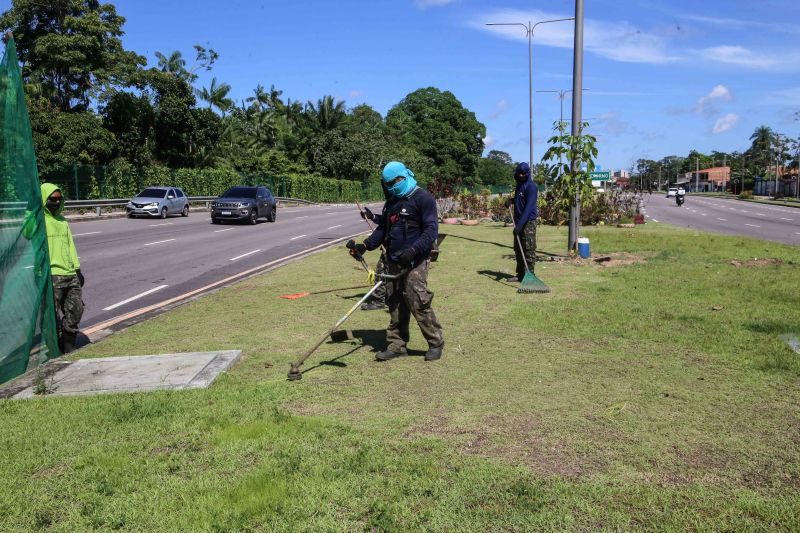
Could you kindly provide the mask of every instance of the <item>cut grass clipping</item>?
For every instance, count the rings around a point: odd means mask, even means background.
[[[325,343],[309,362],[302,382],[286,383],[286,367],[363,294],[365,289],[343,290],[287,301],[279,295],[361,284],[365,275],[342,246],[245,281],[126,330],[80,352],[81,357],[198,350],[243,349],[242,360],[208,390],[1,401],[0,530],[299,531],[781,530],[800,530],[800,358],[780,336],[800,333],[800,248],[649,224],[632,229],[586,228],[596,254],[614,258],[600,265],[592,261],[539,262],[536,269],[553,291],[516,297],[517,287],[503,282],[514,269],[511,229],[496,225],[447,228],[448,236],[430,273],[430,286],[447,343],[443,359],[432,364],[421,361],[426,345],[412,319],[411,356],[375,364],[374,351],[385,347],[386,313],[357,311],[350,320],[354,341]],[[543,227],[537,236],[542,250],[564,250],[566,229]],[[772,264],[748,263],[756,258],[780,259]]]

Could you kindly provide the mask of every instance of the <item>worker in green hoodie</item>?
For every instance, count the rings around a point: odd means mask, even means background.
[[[79,324],[83,313],[82,288],[84,281],[77,252],[68,222],[61,214],[64,206],[64,199],[61,191],[56,185],[44,182],[41,186],[42,199],[44,206],[44,218],[47,237],[55,304],[57,312],[60,316],[59,331],[59,345],[63,354],[74,350]],[[23,231],[23,236],[30,238],[36,229],[36,216],[27,216]]]

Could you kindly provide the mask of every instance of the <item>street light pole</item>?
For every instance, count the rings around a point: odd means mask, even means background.
[[[567,93],[571,93],[572,89],[568,90],[538,90],[534,92],[539,93],[558,93],[560,100],[560,116],[559,127],[564,123],[563,114],[563,109],[564,97]],[[563,154],[559,153],[559,174],[560,176],[562,165],[562,155]],[[584,87],[583,91],[589,91],[590,89]],[[563,133],[559,128],[559,134]]]
[[[536,22],[533,26],[529,20],[527,24],[521,23],[487,23],[486,26],[520,26],[526,29],[528,41],[529,62],[529,80],[528,84],[529,94],[529,167],[533,170],[533,121],[532,98],[533,91],[532,88],[532,40],[535,29],[538,25],[548,23],[572,20],[572,18],[565,18],[561,19],[555,19]]]
[[[575,5],[574,43],[573,50],[574,57],[573,62],[573,86],[571,135],[576,139],[581,135],[582,115],[583,57],[584,4],[584,0],[576,0]],[[568,251],[577,251],[577,244],[580,216],[580,189],[578,187],[570,211],[570,217],[568,237]],[[579,172],[579,161],[573,159],[571,164],[573,176]]]

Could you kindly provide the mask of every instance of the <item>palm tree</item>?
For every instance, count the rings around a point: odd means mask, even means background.
[[[258,84],[253,92],[253,96],[247,98],[246,101],[252,104],[252,107],[256,108],[259,111],[270,104],[270,95],[266,92],[261,84]]]
[[[226,83],[221,83],[217,86],[217,80],[214,76],[209,87],[196,90],[197,97],[209,103],[209,109],[216,107],[223,115],[234,105],[234,101],[227,96],[231,89],[230,85]]]
[[[162,72],[166,72],[174,74],[185,79],[188,74],[185,67],[187,62],[183,59],[180,51],[173,51],[168,58],[162,53],[157,51],[155,54],[158,59],[158,67]]]
[[[318,131],[328,131],[335,128],[343,119],[346,115],[345,102],[341,101],[336,102],[333,96],[327,95],[319,99],[316,106],[311,102],[307,102],[306,111],[311,116],[313,127]]]

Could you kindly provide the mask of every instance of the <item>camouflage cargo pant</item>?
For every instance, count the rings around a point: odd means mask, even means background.
[[[386,287],[387,304],[389,308],[390,318],[390,323],[387,329],[387,335],[388,349],[395,352],[403,352],[409,339],[409,332],[410,316],[413,314],[429,347],[441,347],[444,343],[442,328],[431,306],[433,294],[427,287],[427,280],[430,261],[426,260],[421,264],[415,267],[401,280],[387,282]],[[391,275],[402,270],[398,265],[388,264],[387,270]]]
[[[516,274],[519,280],[522,280],[525,274],[525,264],[523,260],[523,254],[532,273],[534,272],[536,259],[535,251],[536,249],[536,220],[531,220],[525,224],[522,232],[519,237],[522,247],[521,251],[516,236],[514,239],[514,248],[516,260]]]
[[[78,331],[78,326],[84,310],[84,305],[82,299],[82,289],[77,275],[67,276],[52,275],[54,294],[54,299],[57,313],[60,317],[59,328],[62,334],[75,335]]]

